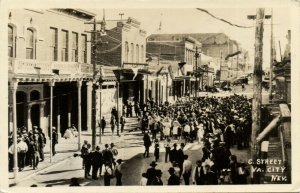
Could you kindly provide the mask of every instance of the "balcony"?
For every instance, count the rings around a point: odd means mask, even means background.
[[[9,67],[8,70],[10,75],[19,77],[22,76],[29,76],[27,75],[39,77],[46,76],[53,76],[55,75],[67,77],[70,76],[74,77],[75,76],[83,78],[91,78],[93,75],[93,66],[94,65],[90,64],[75,62],[45,61],[25,59],[13,58],[9,58],[9,62],[8,63]],[[98,70],[98,65],[97,68]]]

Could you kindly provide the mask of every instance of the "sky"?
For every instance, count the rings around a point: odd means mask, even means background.
[[[166,9],[136,9],[105,9],[105,14],[106,20],[110,20],[121,19],[119,13],[124,13],[123,18],[133,17],[141,22],[141,28],[147,31],[147,36],[148,36],[154,33],[224,33],[234,40],[238,41],[243,48],[249,51],[250,57],[250,62],[253,63],[254,59],[255,21],[247,19],[247,15],[256,15],[256,8],[204,8],[209,12],[219,18],[224,19],[234,24],[245,26],[253,26],[250,28],[243,28],[235,27],[214,18],[209,15],[194,8],[188,8],[180,9],[176,8]],[[278,61],[280,57],[279,40],[281,45],[282,55],[284,52],[287,41],[286,37],[288,29],[291,29],[291,19],[290,9],[287,7],[273,7],[273,30],[275,41],[275,45]],[[264,69],[268,67],[270,63],[270,41],[271,21],[269,19],[264,21],[264,35],[263,66]],[[102,19],[103,15],[103,9],[93,9],[92,12],[97,14],[96,18]],[[271,15],[271,8],[265,8],[265,15]],[[162,30],[159,32],[158,30],[160,22],[162,23]]]

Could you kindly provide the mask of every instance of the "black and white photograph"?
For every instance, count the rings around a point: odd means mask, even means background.
[[[7,192],[21,191],[25,187],[30,192],[34,188],[54,188],[93,187],[104,192],[111,186],[115,187],[122,186],[151,189],[155,186],[178,187],[183,191],[194,190],[203,191],[202,186],[212,190],[230,191],[229,187],[244,185],[259,187],[262,192],[265,185],[275,190],[280,185],[292,191],[299,190],[297,175],[291,175],[297,164],[297,148],[291,139],[297,141],[300,136],[294,133],[297,116],[292,118],[292,100],[295,96],[293,89],[298,80],[292,83],[292,74],[298,76],[300,72],[295,72],[298,58],[292,47],[298,47],[299,21],[299,2],[288,1],[284,4],[243,6],[232,3],[222,7],[212,3],[195,3],[191,6],[163,7],[143,7],[117,6],[108,6],[99,2],[94,6],[75,6],[71,4],[54,4],[39,7],[29,3],[23,7],[6,5],[3,29],[5,33],[3,51],[6,58],[1,59],[4,69],[1,73],[6,77],[3,83],[4,107],[1,137],[4,141],[1,145],[5,165],[2,169],[8,184]],[[251,191],[244,187],[238,191]]]

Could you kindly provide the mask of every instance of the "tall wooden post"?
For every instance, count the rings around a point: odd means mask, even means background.
[[[269,87],[269,99],[272,100],[272,86],[273,70],[272,72],[273,68],[274,53],[273,46],[273,9],[271,9],[271,32],[270,45],[271,49],[270,50],[270,69],[269,80],[270,78]]]
[[[95,43],[97,38],[96,25],[96,20],[94,19],[93,27],[92,40],[92,55],[93,73],[93,82],[92,99],[92,121],[91,119],[92,125],[92,148],[94,151],[96,144],[96,88],[97,90],[96,81],[96,73],[97,75],[96,68],[97,56],[96,51],[96,43]]]
[[[81,132],[82,128],[81,123],[81,91],[82,81],[78,81],[77,83],[78,91],[78,150],[82,149],[81,148]]]
[[[254,89],[252,105],[252,123],[251,146],[251,156],[255,163],[255,160],[260,157],[259,156],[260,146],[258,142],[257,144],[256,138],[261,128],[261,108],[262,94],[261,96],[262,88],[262,76],[263,42],[263,32],[264,14],[264,10],[263,8],[259,8],[258,10],[257,8],[256,24],[255,39],[255,49],[254,72],[254,77],[253,81]],[[259,177],[260,179],[259,173],[254,173],[253,176],[253,180],[252,178],[253,183],[258,184],[260,181]]]
[[[56,144],[53,144],[53,140],[52,136],[53,130],[53,88],[55,84],[56,83],[52,80],[49,84],[50,88],[50,117],[49,115],[50,119],[50,138],[49,142],[50,146],[50,163],[52,163],[53,159],[53,146]]]

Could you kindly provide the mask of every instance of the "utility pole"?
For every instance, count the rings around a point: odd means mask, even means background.
[[[271,33],[270,48],[271,46],[270,53],[270,71],[269,76],[270,74],[269,81],[269,101],[273,100],[272,99],[272,86],[273,70],[272,72],[273,68],[274,53],[273,44],[273,9],[271,9]]]
[[[93,24],[92,41],[92,55],[93,73],[93,81],[92,98],[92,148],[94,151],[96,144],[96,86],[97,88],[96,81],[96,73],[97,75],[96,68],[96,63],[97,59],[96,50],[97,50],[96,45],[97,34],[96,27],[96,20],[95,18]]]
[[[196,46],[195,60],[196,68],[195,73],[196,71],[195,76],[195,96],[197,99],[198,94],[197,96],[198,88],[198,79],[197,78],[199,73],[198,72],[198,59],[200,55],[198,52],[198,47]]]
[[[261,128],[261,108],[262,94],[261,96],[262,88],[262,68],[263,46],[263,36],[264,12],[264,8],[260,8],[258,9],[257,10],[256,20],[255,39],[255,48],[254,71],[254,77],[253,81],[254,89],[252,104],[252,123],[251,146],[251,155],[254,162],[259,158],[260,146],[256,139]],[[254,172],[252,178],[252,182],[256,184],[260,184],[260,173]]]

